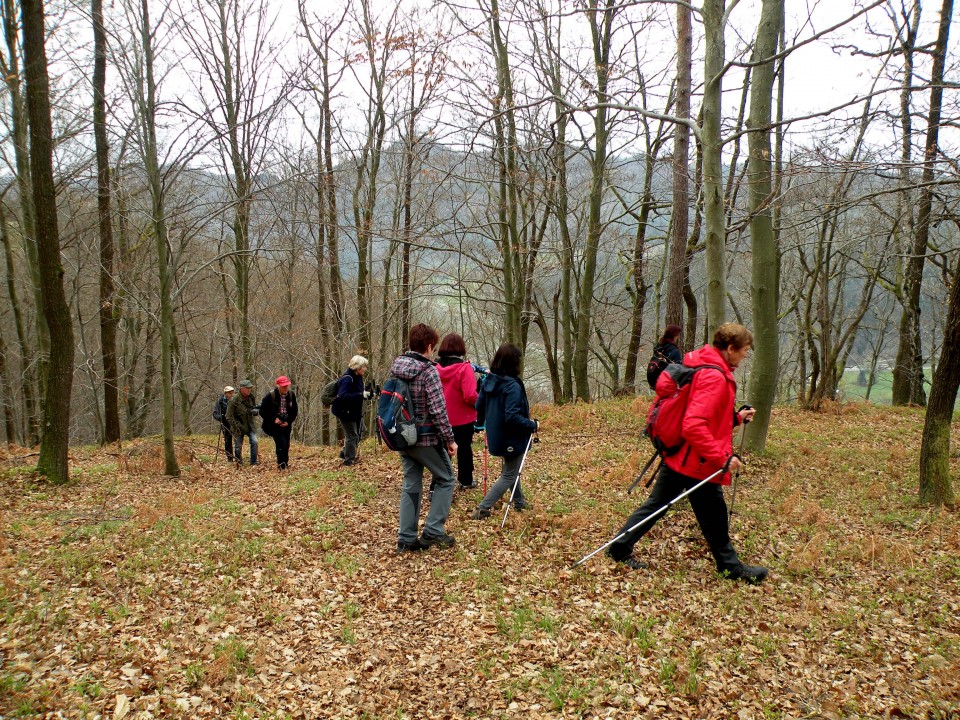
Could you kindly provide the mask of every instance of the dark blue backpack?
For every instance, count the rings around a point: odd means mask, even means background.
[[[416,445],[418,438],[418,432],[408,383],[404,380],[391,375],[385,381],[380,393],[377,411],[377,429],[380,437],[389,450],[400,451]]]

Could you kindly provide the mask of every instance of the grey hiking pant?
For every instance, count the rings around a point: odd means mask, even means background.
[[[455,477],[451,458],[442,444],[432,446],[416,446],[400,452],[403,476],[403,482],[399,508],[399,526],[398,541],[402,543],[411,543],[416,542],[422,496],[424,468],[429,470],[436,482],[435,488],[423,529],[424,535],[435,536],[445,534],[445,522],[449,513],[453,496]]]
[[[523,454],[513,457],[504,457],[501,475],[492,486],[479,504],[480,510],[490,510],[502,496],[506,495],[508,500],[515,481],[516,481],[516,490],[513,497],[514,506],[518,508],[526,507],[526,500],[524,496],[521,484],[517,479],[524,458]]]

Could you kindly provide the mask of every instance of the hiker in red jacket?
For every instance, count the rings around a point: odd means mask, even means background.
[[[659,518],[644,524],[632,532],[627,531],[668,504],[680,495],[725,466],[729,470],[689,495],[689,501],[722,576],[754,583],[762,581],[769,573],[765,567],[743,565],[730,541],[727,511],[721,487],[730,483],[730,471],[736,472],[743,464],[733,453],[732,444],[733,427],[751,420],[755,412],[754,408],[745,408],[738,413],[734,411],[737,389],[734,372],[750,351],[754,340],[751,331],[740,325],[726,322],[717,329],[712,344],[686,354],[684,364],[691,367],[710,365],[719,366],[698,371],[691,382],[689,399],[682,425],[682,434],[685,444],[677,454],[666,457],[650,496],[627,520],[620,532],[626,534],[606,551],[612,559],[632,569],[645,569],[648,565],[632,557],[633,547]]]

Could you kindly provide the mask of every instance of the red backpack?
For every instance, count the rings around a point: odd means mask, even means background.
[[[695,374],[704,369],[713,369],[725,374],[721,367],[709,364],[693,367],[675,363],[671,363],[665,367],[658,377],[655,387],[657,398],[648,411],[644,433],[650,440],[656,450],[665,458],[678,453],[685,443],[682,433],[682,425],[688,403],[691,385]]]

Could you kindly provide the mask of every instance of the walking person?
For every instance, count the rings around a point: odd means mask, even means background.
[[[654,348],[654,353],[661,353],[668,359],[670,363],[682,363],[682,354],[678,346],[679,340],[682,330],[681,325],[672,324],[668,324],[664,330],[663,336],[659,339],[658,343]]]
[[[277,466],[279,471],[287,469],[289,460],[289,450],[293,423],[296,419],[298,414],[298,406],[295,394],[291,389],[291,380],[286,376],[281,376],[276,379],[276,388],[265,395],[260,404],[260,414],[264,432],[271,436],[275,442]]]
[[[249,440],[251,466],[258,464],[258,440],[255,425],[255,418],[259,415],[259,411],[255,404],[253,394],[253,385],[251,381],[244,379],[238,384],[239,390],[228,403],[226,417],[233,437],[234,453],[234,459],[238,466],[242,466],[243,462],[242,446],[245,438]]]
[[[689,367],[712,366],[696,373],[691,383],[681,434],[686,444],[678,452],[665,458],[650,496],[627,520],[620,532],[625,536],[609,546],[607,553],[615,561],[633,569],[647,569],[647,564],[634,558],[632,552],[635,545],[660,517],[629,533],[631,528],[655,513],[700,482],[723,468],[728,470],[689,495],[689,501],[716,563],[717,570],[726,578],[758,583],[768,575],[765,567],[744,565],[730,541],[727,509],[721,486],[730,484],[730,472],[737,472],[743,465],[733,453],[733,426],[751,421],[755,411],[752,407],[734,411],[737,386],[733,373],[751,350],[754,338],[748,329],[735,323],[725,323],[717,329],[712,344],[688,353],[682,362]]]
[[[234,462],[233,441],[233,435],[228,423],[226,415],[229,402],[232,398],[235,392],[235,388],[229,385],[224,387],[223,392],[219,399],[215,403],[212,415],[213,419],[219,423],[219,433],[223,436],[224,448],[228,462]]]
[[[473,364],[466,360],[466,348],[464,340],[459,334],[451,333],[445,336],[439,346],[439,366],[438,371],[442,385],[448,414],[457,448],[457,481],[462,490],[477,487],[473,477],[474,463],[472,444],[477,413],[475,406],[478,398],[478,385]]]
[[[669,324],[664,330],[663,335],[653,349],[652,356],[647,368],[647,379],[651,389],[655,389],[657,379],[669,363],[682,363],[682,354],[678,346],[679,340],[682,330],[681,325]]]
[[[399,506],[399,524],[397,552],[408,552],[424,550],[434,545],[444,548],[453,547],[455,539],[446,532],[445,525],[451,506],[455,480],[451,457],[457,453],[457,446],[449,420],[440,378],[432,359],[440,335],[432,328],[422,323],[413,326],[409,331],[408,350],[393,361],[389,373],[408,384],[418,435],[417,444],[400,452],[403,480]],[[437,483],[421,535],[417,536],[423,486],[423,473],[427,468]]]
[[[529,404],[520,374],[522,355],[520,349],[512,343],[504,343],[497,350],[490,364],[489,371],[482,382],[477,403],[478,415],[486,430],[486,436],[490,454],[502,457],[503,461],[501,474],[471,515],[473,520],[481,520],[489,517],[496,502],[516,485],[512,500],[514,509],[519,512],[530,508],[518,477],[523,459],[532,435],[538,431],[538,422],[530,418]]]
[[[338,382],[336,397],[331,407],[331,411],[337,419],[344,433],[345,443],[340,455],[343,460],[343,466],[353,466],[357,461],[357,450],[362,430],[363,401],[370,398],[370,392],[364,389],[363,377],[369,366],[368,359],[360,355],[354,355],[349,362],[347,369]]]

